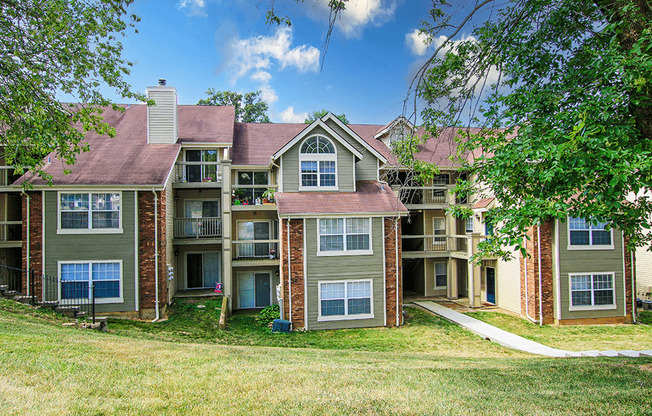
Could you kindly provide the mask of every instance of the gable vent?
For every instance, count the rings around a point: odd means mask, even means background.
[[[166,86],[164,80],[159,80],[159,85],[147,88],[146,91],[147,98],[154,101],[156,105],[147,106],[147,133],[148,143],[157,144],[173,144],[177,142],[178,136],[178,132],[177,95],[176,88],[172,87]]]

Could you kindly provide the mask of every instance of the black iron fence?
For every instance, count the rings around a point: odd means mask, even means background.
[[[3,294],[7,297],[11,297],[24,303],[28,303],[34,306],[49,307],[56,311],[73,318],[87,317],[95,323],[96,289],[92,281],[85,280],[83,274],[73,275],[69,278],[63,279],[58,276],[49,276],[37,273],[32,269],[26,270],[5,265],[0,265],[0,284],[3,288]]]

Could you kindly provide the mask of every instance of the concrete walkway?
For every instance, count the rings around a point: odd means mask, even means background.
[[[603,356],[652,357],[652,350],[638,351],[629,350],[621,351],[596,351],[598,350],[576,352],[552,348],[500,329],[496,327],[438,304],[431,301],[413,301],[414,304],[468,329],[474,333],[484,338],[497,343],[506,347],[534,354],[552,357],[590,357]]]

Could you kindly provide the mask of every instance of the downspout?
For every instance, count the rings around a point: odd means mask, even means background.
[[[288,315],[288,319],[292,324],[292,304],[291,299],[292,301],[291,284],[291,269],[290,244],[291,246],[290,239],[290,217],[286,218],[287,232],[287,246],[288,278],[288,303],[287,307]]]
[[[541,253],[541,248],[540,227],[540,223],[537,226],[538,250],[538,255],[539,259],[538,263],[539,281],[539,312],[540,316],[539,321],[539,325],[543,327],[542,300],[542,276]]]
[[[26,211],[27,212],[26,219],[26,240],[27,244],[26,253],[26,267],[27,283],[26,287],[27,291],[27,295],[31,295],[30,292],[30,274],[29,272],[31,260],[30,255],[30,219],[31,215],[30,206],[30,195],[26,193],[24,189],[20,192],[25,195],[27,200],[27,204]]]
[[[630,251],[630,284],[632,288],[631,292],[632,294],[632,317],[633,323],[637,323],[636,318],[636,285],[635,287],[636,282],[635,271],[636,271],[635,266],[635,255],[634,251]]]
[[[155,322],[160,319],[159,308],[159,279],[158,260],[159,256],[158,249],[158,200],[156,192],[153,188],[152,191],[154,197],[155,213],[154,241],[155,243],[155,256],[154,254],[155,263],[155,319],[151,322]]]

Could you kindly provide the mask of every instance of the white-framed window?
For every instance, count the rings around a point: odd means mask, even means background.
[[[444,217],[433,217],[433,250],[438,251],[442,251],[446,250],[447,246],[446,241],[446,226]]]
[[[353,319],[369,319],[374,317],[373,308],[373,279],[367,279],[365,280],[327,281],[322,281],[318,282],[319,288],[319,312],[318,321],[327,321]]]
[[[472,216],[468,218],[466,218],[465,223],[465,232],[468,233],[473,233],[474,231],[474,220]]]
[[[337,157],[335,147],[332,141],[322,136],[316,136],[308,137],[302,144],[300,148],[300,189],[313,189],[338,190],[337,171]]]
[[[616,309],[615,298],[615,273],[609,272],[607,273],[593,273],[569,274],[570,296],[570,310],[597,309]]]
[[[447,288],[447,263],[443,262],[438,262],[434,264],[435,282],[435,288]]]
[[[450,174],[446,173],[442,173],[444,174],[438,174],[433,176],[433,185],[449,185],[450,183]]]
[[[218,163],[218,152],[216,149],[210,150],[186,149],[184,155],[186,164],[184,173],[186,182],[216,182],[220,174],[217,169]]]
[[[93,295],[92,289],[94,289],[96,303],[123,303],[123,297],[122,260],[116,260],[114,261],[61,261],[58,263],[60,280],[59,291],[59,299],[91,299]]]
[[[603,222],[592,223],[582,218],[569,217],[568,224],[568,249],[574,249],[581,248],[614,249],[612,230],[606,230],[607,223]]]
[[[121,204],[122,196],[121,192],[58,192],[58,233],[62,234],[69,233],[85,233],[89,232],[106,233],[118,233],[122,232],[122,225]]]
[[[322,218],[318,220],[319,247],[317,255],[366,254],[373,254],[371,244],[371,218]]]

